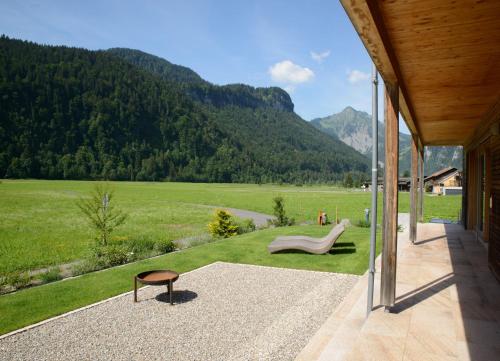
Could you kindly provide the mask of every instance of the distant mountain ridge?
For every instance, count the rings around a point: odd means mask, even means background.
[[[182,89],[187,94],[194,100],[205,104],[214,106],[219,108],[230,105],[253,108],[264,107],[270,107],[277,110],[284,111],[293,112],[294,105],[288,93],[279,87],[257,88],[243,84],[215,85],[203,79],[195,72],[189,68],[182,66],[173,64],[166,60],[161,58],[138,50],[125,48],[113,48],[106,51],[109,53],[121,58],[134,65],[159,76],[164,80],[176,82]]]
[[[313,119],[311,122],[315,127],[336,139],[338,139],[351,146],[363,154],[371,157],[372,147],[372,124],[371,115],[348,106],[341,112],[326,117]],[[435,147],[426,147],[425,154],[425,173],[429,174],[449,166],[455,167],[462,170],[462,151],[460,147]],[[410,152],[411,140],[411,136],[400,132],[399,137],[399,159],[400,175],[410,171],[411,165],[411,156]],[[379,121],[378,131],[379,145],[379,159],[383,164],[383,151],[385,143],[385,124]]]

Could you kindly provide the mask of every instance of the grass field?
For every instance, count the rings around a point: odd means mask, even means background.
[[[217,261],[311,270],[360,274],[365,272],[368,262],[369,228],[350,227],[346,230],[330,253],[325,255],[313,255],[302,253],[283,253],[271,255],[267,250],[267,245],[277,235],[302,234],[313,236],[323,236],[331,228],[315,226],[295,226],[282,228],[268,229],[210,243],[151,259],[84,275],[79,277],[22,290],[15,293],[0,296],[0,335],[10,331],[118,294],[132,289],[132,277],[139,272],[150,269],[170,268],[183,273]]]
[[[155,258],[36,287],[24,289],[17,292],[0,296],[0,334],[7,332],[132,289],[132,276],[143,270],[158,268],[171,268],[183,273],[217,261],[221,261],[322,271],[362,274],[367,269],[369,228],[349,227],[329,254],[320,256],[301,253],[268,254],[266,247],[275,236],[281,234],[302,234],[321,237],[330,229],[316,226],[294,226],[259,231],[183,250]],[[340,218],[349,218],[353,223],[363,217],[364,209],[370,206],[370,193],[323,186],[294,186],[222,184],[152,183],[113,182],[117,204],[130,215],[126,224],[115,233],[120,236],[174,239],[204,233],[213,211],[207,205],[246,209],[264,213],[272,214],[272,198],[278,195],[284,196],[287,213],[299,222],[313,221],[319,209],[325,209],[332,219],[337,207]],[[52,181],[31,181],[1,181],[0,186],[0,273],[33,269],[79,259],[84,255],[93,237],[76,205],[78,198],[89,194],[94,187],[94,182]],[[424,204],[426,220],[432,217],[456,218],[461,204],[461,197],[440,197],[426,196]],[[399,198],[400,212],[408,212],[408,193],[402,193]]]
[[[228,184],[159,183],[111,182],[118,206],[130,215],[126,224],[116,231],[116,235],[132,238],[176,239],[206,232],[206,225],[211,219],[213,210],[205,205],[234,207],[272,214],[272,197],[279,195],[284,197],[286,211],[299,222],[314,220],[319,209],[325,209],[332,219],[337,207],[340,218],[350,218],[353,222],[363,217],[363,209],[370,207],[370,194],[327,186],[295,186]],[[93,238],[85,221],[75,203],[80,197],[88,195],[93,189],[95,182],[80,181],[4,180],[0,184],[0,273],[30,270],[63,263],[82,258]],[[442,197],[425,196],[424,211],[426,221],[433,217],[456,218],[461,205],[461,196]],[[400,193],[400,212],[407,212],[409,199],[408,193]]]

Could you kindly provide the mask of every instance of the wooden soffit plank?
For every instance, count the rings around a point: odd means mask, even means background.
[[[486,114],[481,118],[480,122],[481,126],[476,128],[476,129],[466,142],[465,148],[468,150],[475,148],[479,145],[490,136],[497,132],[499,128],[494,125],[500,123],[500,97],[498,97],[496,101]]]

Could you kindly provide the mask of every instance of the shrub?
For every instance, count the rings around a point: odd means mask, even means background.
[[[175,245],[180,249],[184,249],[197,246],[208,243],[212,242],[215,240],[211,235],[205,234],[200,234],[202,235],[198,235],[187,238]]]
[[[273,198],[274,203],[273,210],[273,211],[275,218],[275,219],[270,222],[273,225],[278,227],[285,226],[290,226],[294,224],[295,222],[293,218],[288,218],[285,211],[284,206],[284,201],[282,197],[277,197]]]
[[[24,288],[30,286],[32,281],[32,276],[28,273],[30,272],[14,272],[4,276],[2,283],[5,287],[9,285],[15,288],[16,289]]]
[[[47,271],[43,273],[39,274],[37,278],[41,280],[44,283],[48,283],[60,280],[62,277],[60,273],[60,269],[58,267],[55,267],[51,268]]]
[[[208,224],[208,228],[210,233],[213,237],[218,237],[227,238],[238,234],[238,226],[235,222],[231,214],[224,210],[216,210],[215,213],[214,220]]]
[[[149,237],[140,236],[133,238],[118,242],[114,244],[119,244],[123,246],[129,252],[134,254],[138,254],[147,253],[154,250],[157,242]]]
[[[250,219],[246,219],[238,220],[237,223],[238,228],[237,231],[238,234],[242,234],[252,232],[256,230],[256,227],[253,219],[248,218]]]
[[[72,274],[76,276],[76,275],[80,275],[91,272],[99,270],[104,268],[103,266],[98,264],[98,262],[95,258],[91,257],[86,257],[83,261],[76,264],[72,267]]]
[[[404,229],[403,225],[399,224],[398,224],[397,228],[397,232],[403,232],[404,230]]]
[[[361,219],[356,222],[356,226],[359,227],[366,228],[370,228],[371,226],[371,222],[369,221],[364,220],[366,219]]]
[[[90,266],[88,270],[96,270],[115,266],[127,263],[132,255],[127,249],[124,245],[116,244],[111,245],[103,246],[97,246],[92,249],[90,255],[85,259],[86,266]]]
[[[160,240],[156,242],[155,241],[154,248],[155,250],[160,253],[169,253],[175,251],[176,247],[175,243],[173,241],[169,240]]]
[[[128,215],[115,208],[114,203],[112,203],[113,197],[113,191],[108,188],[107,186],[97,185],[94,190],[92,197],[88,199],[81,198],[78,202],[77,205],[87,218],[91,226],[96,230],[98,243],[102,246],[107,246],[110,236],[114,229],[124,223]]]

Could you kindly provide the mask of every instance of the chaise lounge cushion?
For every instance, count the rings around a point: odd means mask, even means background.
[[[285,250],[299,250],[314,254],[323,254],[328,253],[345,229],[345,222],[341,222],[341,223],[333,227],[331,231],[323,238],[316,238],[305,236],[279,236],[267,246],[270,253],[273,253]]]

